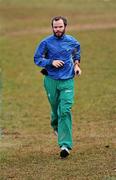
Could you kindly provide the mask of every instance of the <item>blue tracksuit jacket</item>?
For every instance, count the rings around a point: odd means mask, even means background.
[[[48,76],[54,79],[69,79],[74,77],[74,61],[76,60],[80,61],[80,43],[73,37],[69,35],[64,35],[60,38],[57,37],[53,35],[51,35],[47,37],[42,41],[41,41],[39,45],[38,45],[34,55],[34,61],[37,66],[43,67],[47,70],[48,74]],[[63,67],[57,68],[52,65],[53,60],[60,60],[64,61],[64,63]]]

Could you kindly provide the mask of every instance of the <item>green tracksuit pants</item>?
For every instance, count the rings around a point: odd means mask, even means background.
[[[52,128],[58,132],[58,143],[60,147],[64,146],[68,148],[68,149],[72,149],[72,123],[71,108],[73,103],[74,97],[74,79],[62,80],[54,80],[47,76],[45,76],[44,83],[44,85],[47,95],[51,108],[51,124]]]

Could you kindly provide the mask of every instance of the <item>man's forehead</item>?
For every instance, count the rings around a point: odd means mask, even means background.
[[[53,24],[53,26],[60,26],[64,25],[64,23],[62,19],[60,19],[56,21],[54,19]]]

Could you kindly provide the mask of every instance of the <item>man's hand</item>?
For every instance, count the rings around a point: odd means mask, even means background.
[[[78,67],[78,63],[77,65],[76,63],[74,67],[75,75],[80,76],[82,72],[79,66]]]
[[[62,67],[64,64],[65,63],[61,60],[53,60],[52,65],[57,68]]]

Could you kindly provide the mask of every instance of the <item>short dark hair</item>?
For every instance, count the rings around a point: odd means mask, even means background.
[[[57,17],[53,17],[51,22],[52,28],[53,26],[53,21],[57,21],[61,19],[63,20],[65,28],[67,25],[67,19],[65,17],[61,16],[55,16]]]

